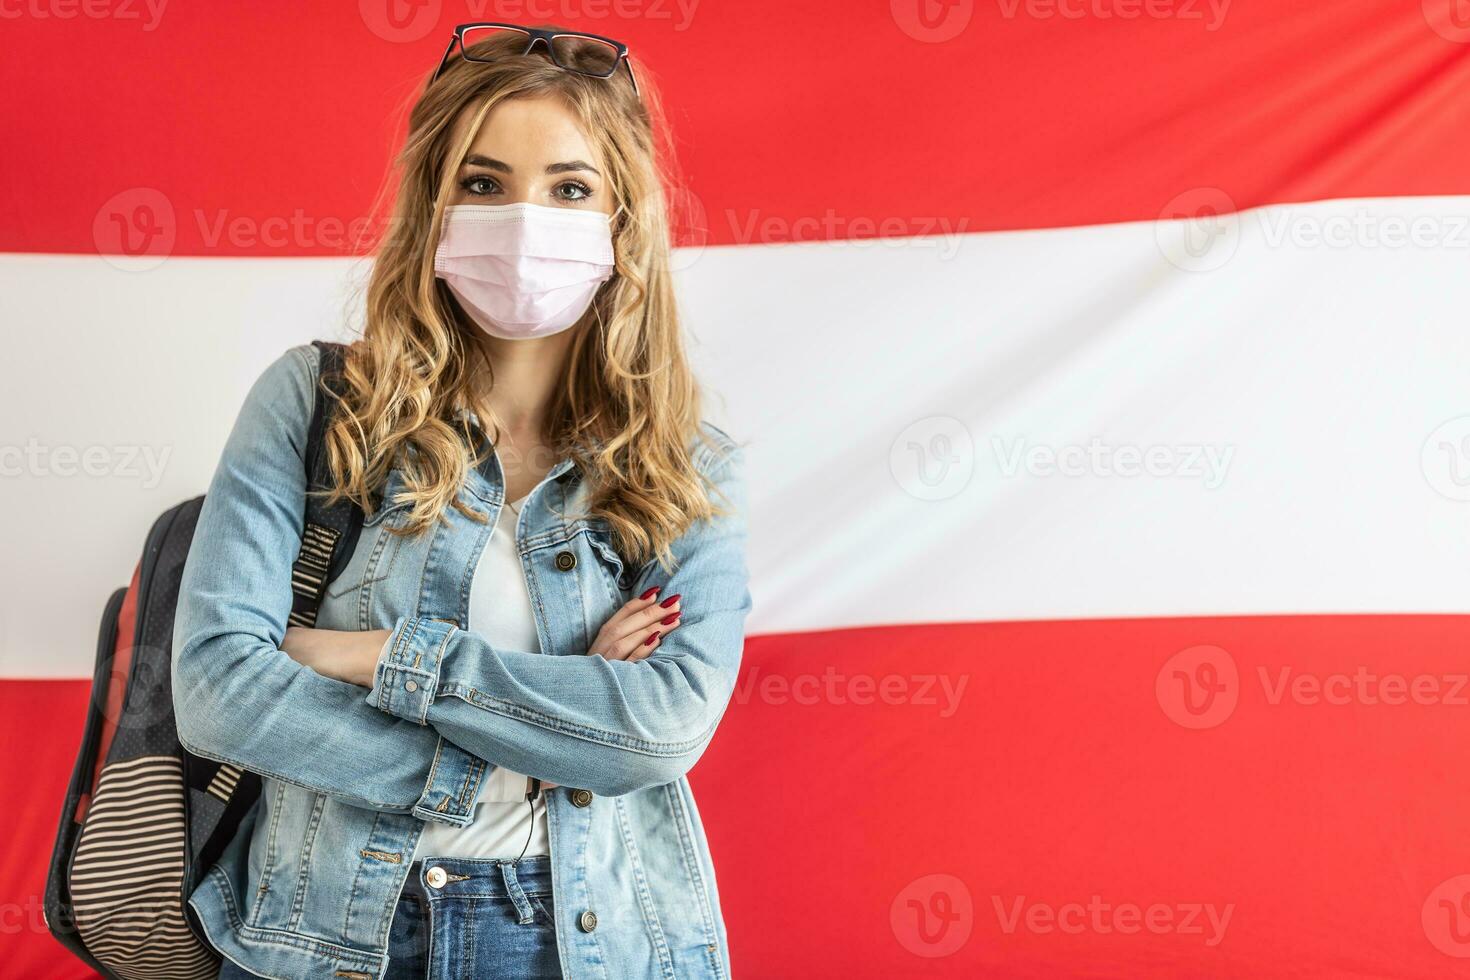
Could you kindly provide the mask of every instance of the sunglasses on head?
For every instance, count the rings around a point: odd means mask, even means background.
[[[430,84],[441,75],[457,44],[463,60],[484,63],[492,62],[505,53],[499,51],[494,55],[476,54],[473,48],[488,41],[516,38],[518,43],[509,46],[513,55],[529,54],[538,43],[544,45],[553,63],[563,69],[594,77],[606,78],[612,76],[620,64],[626,65],[635,95],[638,89],[626,45],[613,39],[589,33],[545,30],[504,23],[479,22],[457,25]]]

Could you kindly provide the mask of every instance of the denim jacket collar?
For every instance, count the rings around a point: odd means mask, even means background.
[[[499,468],[499,456],[494,453],[492,443],[492,451],[482,462],[478,468],[472,468],[468,478],[475,483],[472,488],[477,491],[488,490],[493,486],[499,486],[500,494],[489,494],[498,498],[502,498],[504,485],[503,472],[495,473],[492,467]],[[575,469],[577,475],[584,475],[582,463],[572,457],[567,457],[558,461],[544,477],[544,481],[559,480]],[[455,418],[468,420],[474,433],[487,443],[490,441],[478,416],[473,410],[462,407],[456,410]],[[493,472],[496,479],[490,478]],[[478,493],[483,497],[486,493]]]

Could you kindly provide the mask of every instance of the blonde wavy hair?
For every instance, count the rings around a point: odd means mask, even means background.
[[[507,52],[507,38],[475,44],[473,51],[495,57],[488,63],[455,58],[411,105],[406,141],[396,159],[397,189],[367,287],[363,336],[346,350],[344,395],[324,436],[335,484],[328,497],[350,499],[369,514],[388,501],[377,501],[390,470],[398,465],[405,485],[392,502],[412,505],[393,531],[409,535],[430,528],[450,506],[474,516],[456,497],[468,470],[488,456],[463,408],[501,428],[491,409],[477,397],[485,370],[493,386],[494,367],[444,283],[435,277],[434,256],[444,213],[460,166],[488,112],[505,99],[551,96],[562,98],[606,163],[608,184],[622,212],[613,221],[615,271],[575,327],[566,372],[550,407],[546,444],[562,457],[571,455],[590,477],[586,515],[605,518],[618,551],[637,568],[655,556],[668,567],[672,542],[695,521],[729,512],[713,503],[689,449],[696,439],[710,442],[701,425],[701,395],[685,355],[670,273],[670,239],[665,187],[673,187],[670,145],[650,76],[639,66],[639,98],[623,66],[610,78],[589,77],[560,68],[536,51],[523,56]],[[452,145],[456,118],[471,105],[474,114],[458,145]],[[394,181],[390,173],[375,212]]]

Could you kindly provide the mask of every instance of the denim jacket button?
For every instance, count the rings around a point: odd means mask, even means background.
[[[435,866],[428,869],[425,874],[425,878],[428,885],[435,889],[441,889],[446,883],[447,879],[447,875],[444,869],[438,866]]]
[[[573,805],[579,808],[584,808],[590,805],[593,799],[593,795],[590,791],[583,789],[575,789],[571,795],[571,801]]]
[[[597,923],[597,915],[589,909],[580,915],[578,922],[579,927],[585,932],[589,933],[595,930]]]
[[[574,553],[570,551],[562,551],[557,554],[555,558],[556,567],[560,570],[564,571],[568,571],[575,567],[576,563],[576,557]]]
[[[418,686],[416,682],[412,680],[408,680],[403,687],[410,693],[417,692]]]

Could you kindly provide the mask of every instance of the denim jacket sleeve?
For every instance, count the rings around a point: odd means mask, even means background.
[[[682,621],[648,658],[630,663],[591,655],[554,656],[502,649],[446,621],[412,616],[400,618],[380,656],[368,703],[396,717],[435,729],[466,750],[520,772],[605,795],[619,795],[676,781],[694,765],[708,744],[732,694],[743,650],[744,622],[751,607],[745,552],[747,534],[743,450],[734,446],[713,469],[711,480],[730,502],[732,514],[698,522],[673,543],[676,570],[662,585],[662,595],[682,594]],[[634,586],[635,595],[658,579],[659,565],[650,561]]]
[[[207,492],[183,572],[173,634],[173,698],[180,741],[190,752],[338,798],[355,805],[458,825],[468,824],[486,766],[449,745],[435,731],[373,709],[362,701],[362,687],[330,679],[291,659],[280,649],[292,604],[291,567],[300,546],[305,503],[304,448],[316,381],[317,349],[307,345],[290,349],[265,370],[252,387],[237,418]]]

